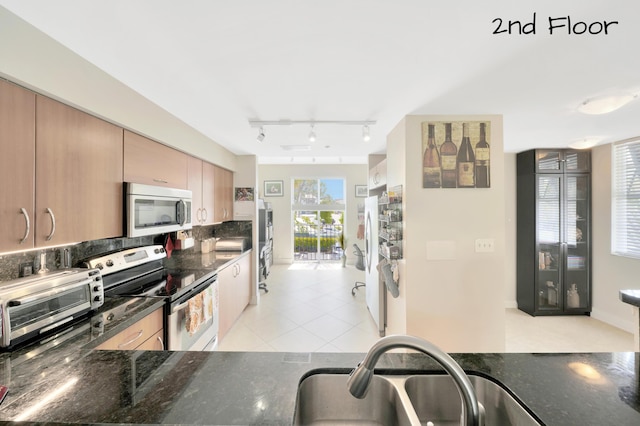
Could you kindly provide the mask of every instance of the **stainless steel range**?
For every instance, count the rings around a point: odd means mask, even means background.
[[[164,309],[165,319],[164,326],[168,350],[212,350],[217,346],[218,322],[218,294],[217,275],[213,272],[203,276],[196,276],[196,272],[184,271],[169,271],[164,268],[163,261],[166,257],[166,250],[160,245],[154,245],[128,249],[93,258],[85,262],[86,266],[102,272],[105,298],[118,297],[154,297],[163,298],[166,302]]]

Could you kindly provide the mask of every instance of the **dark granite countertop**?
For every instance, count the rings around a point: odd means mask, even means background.
[[[636,289],[629,289],[627,290],[619,290],[619,296],[620,300],[624,302],[640,308],[640,290]]]
[[[164,267],[171,273],[192,273],[196,274],[196,280],[200,279],[204,276],[225,267],[226,264],[235,260],[241,257],[250,255],[251,249],[241,252],[234,252],[214,251],[206,253],[196,252],[192,250],[188,250],[175,253],[169,258],[164,260]]]
[[[12,356],[0,358],[2,383],[9,387],[9,394],[0,408],[0,421],[8,421],[20,416],[31,422],[242,425],[255,424],[290,424],[293,418],[298,381],[310,370],[322,368],[346,373],[363,358],[363,354],[202,352],[107,351],[78,350],[60,357],[54,348],[49,354],[15,361]],[[465,370],[490,375],[507,386],[547,425],[640,425],[640,353],[600,353],[594,354],[452,354]],[[435,363],[424,355],[392,353],[382,357],[377,367],[406,373],[437,370]],[[28,412],[29,408],[48,397],[51,401],[39,410]],[[591,367],[589,378],[580,375],[574,365]]]
[[[7,386],[10,391],[0,407],[0,423],[22,420],[33,423],[206,424],[217,425],[292,424],[298,383],[310,370],[323,369],[346,374],[362,360],[364,354],[321,353],[196,352],[146,351],[98,351],[93,348],[119,331],[162,305],[159,299],[139,299],[134,302],[122,320],[98,326],[102,309],[58,338],[10,352],[0,354],[0,384]],[[514,354],[487,354],[451,354],[467,372],[490,376],[505,385],[546,425],[640,425],[640,353]],[[410,374],[438,370],[437,364],[425,355],[393,353],[381,356],[377,372],[387,374],[391,372]],[[214,272],[231,259],[215,256],[211,264],[202,265],[202,254],[191,254],[173,259],[175,270],[199,270],[202,274]],[[109,299],[103,308],[111,309],[132,299]]]

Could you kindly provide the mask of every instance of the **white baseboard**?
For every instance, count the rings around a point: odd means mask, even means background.
[[[514,308],[516,309],[518,308],[517,301],[513,300],[508,300],[504,302],[504,305],[507,310],[508,309],[512,308],[513,310]]]
[[[637,330],[638,325],[631,320],[625,320],[618,317],[605,312],[593,309],[591,313],[591,317],[598,320],[625,331],[633,334],[635,330]]]

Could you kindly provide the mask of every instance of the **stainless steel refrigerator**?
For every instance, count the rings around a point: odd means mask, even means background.
[[[379,273],[377,267],[379,261],[378,218],[378,196],[371,196],[365,199],[365,248],[366,298],[367,306],[378,328],[380,337],[385,336],[386,320],[386,293],[384,283],[379,277]]]

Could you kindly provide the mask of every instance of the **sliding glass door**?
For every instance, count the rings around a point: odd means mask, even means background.
[[[294,259],[298,261],[318,261],[339,260],[343,252],[343,236],[345,212],[344,195],[344,179],[329,178],[331,179],[315,178],[311,179],[294,179],[293,201],[292,206],[293,211]]]

